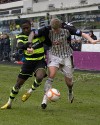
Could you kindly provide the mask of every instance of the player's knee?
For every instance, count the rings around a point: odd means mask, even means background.
[[[69,86],[73,86],[72,78],[70,78],[66,77],[65,80],[67,85]]]
[[[36,78],[38,83],[41,83],[43,79],[42,77],[38,77]]]
[[[49,76],[49,78],[53,79],[55,76],[55,74],[54,73],[50,73]]]
[[[42,80],[45,76],[46,75],[46,71],[44,70],[38,70],[36,73],[36,77],[38,80]]]
[[[44,75],[37,75],[36,78],[38,83],[42,82],[42,81],[44,77]]]

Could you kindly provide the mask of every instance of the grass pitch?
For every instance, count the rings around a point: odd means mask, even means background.
[[[0,125],[51,125],[100,125],[100,73],[76,72],[75,70],[74,75],[74,94],[75,98],[74,103],[70,104],[67,99],[67,90],[64,81],[63,75],[60,73],[58,73],[54,81],[53,87],[58,89],[60,91],[61,95],[61,99],[57,102],[48,103],[48,105],[46,109],[45,110],[41,109],[41,103],[43,95],[43,86],[46,79],[43,80],[42,84],[37,90],[33,92],[32,96],[25,102],[21,102],[21,97],[27,90],[30,87],[34,80],[34,77],[30,78],[29,79],[24,85],[21,89],[19,93],[14,101],[11,109],[4,110],[0,110]],[[0,65],[0,106],[4,105],[7,101],[9,96],[9,94],[13,86],[16,82],[17,76],[19,72],[20,68],[20,66],[16,66]]]

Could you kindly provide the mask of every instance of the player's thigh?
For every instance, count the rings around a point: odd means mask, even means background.
[[[25,79],[29,79],[27,78],[32,77],[33,69],[34,69],[34,65],[31,61],[27,61],[22,65],[21,70],[18,76],[20,78]]]
[[[54,78],[56,74],[57,70],[58,72],[58,67],[54,66],[49,66],[48,68],[49,76],[50,78]]]
[[[64,67],[63,65],[62,70],[65,76],[71,79],[73,76],[73,70],[72,66],[71,59],[70,57],[66,58],[65,57]]]
[[[48,75],[46,75],[47,65],[45,60],[41,60],[36,62],[35,62],[34,75],[37,77],[44,77]]]
[[[58,69],[59,69],[60,64],[61,60],[59,57],[51,55],[50,59],[49,60],[48,66],[49,76],[50,78],[54,78]]]

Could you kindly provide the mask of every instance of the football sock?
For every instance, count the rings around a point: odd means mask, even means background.
[[[42,102],[43,105],[44,103],[47,104],[47,97],[48,96],[44,95]]]
[[[69,88],[68,86],[69,93],[72,93],[72,86],[70,86]]]
[[[8,100],[8,104],[11,104],[15,97],[18,93],[19,90],[17,88],[16,90],[14,86],[11,91],[10,96]]]
[[[32,93],[32,91],[37,90],[35,89],[41,85],[41,84],[37,82],[37,80],[35,78],[33,85],[32,83],[32,87],[28,90],[28,93]]]
[[[40,82],[39,84],[35,78],[33,85],[32,84],[32,88],[33,90],[40,86]]]
[[[52,88],[53,79],[52,78],[48,78],[45,83],[44,90],[45,92],[49,90],[51,88]]]
[[[45,93],[51,88],[52,88],[53,79],[49,78],[48,78],[45,83],[44,87],[44,91]],[[42,104],[47,104],[47,98],[46,94],[44,94],[42,102]]]

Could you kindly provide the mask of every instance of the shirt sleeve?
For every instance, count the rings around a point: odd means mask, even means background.
[[[45,26],[41,28],[38,30],[38,37],[44,36],[45,38],[44,44],[45,44],[50,47],[51,47],[52,44],[50,39],[49,38],[49,34],[50,26]]]
[[[63,24],[63,28],[67,29],[68,31],[69,29],[70,34],[73,35],[81,36],[82,35],[82,31],[78,29],[77,30],[74,26],[66,25],[68,24],[64,25]]]
[[[49,36],[49,32],[50,28],[48,25],[47,27],[45,26],[41,28],[38,30],[38,36],[42,37],[40,36],[47,36],[45,37]]]

